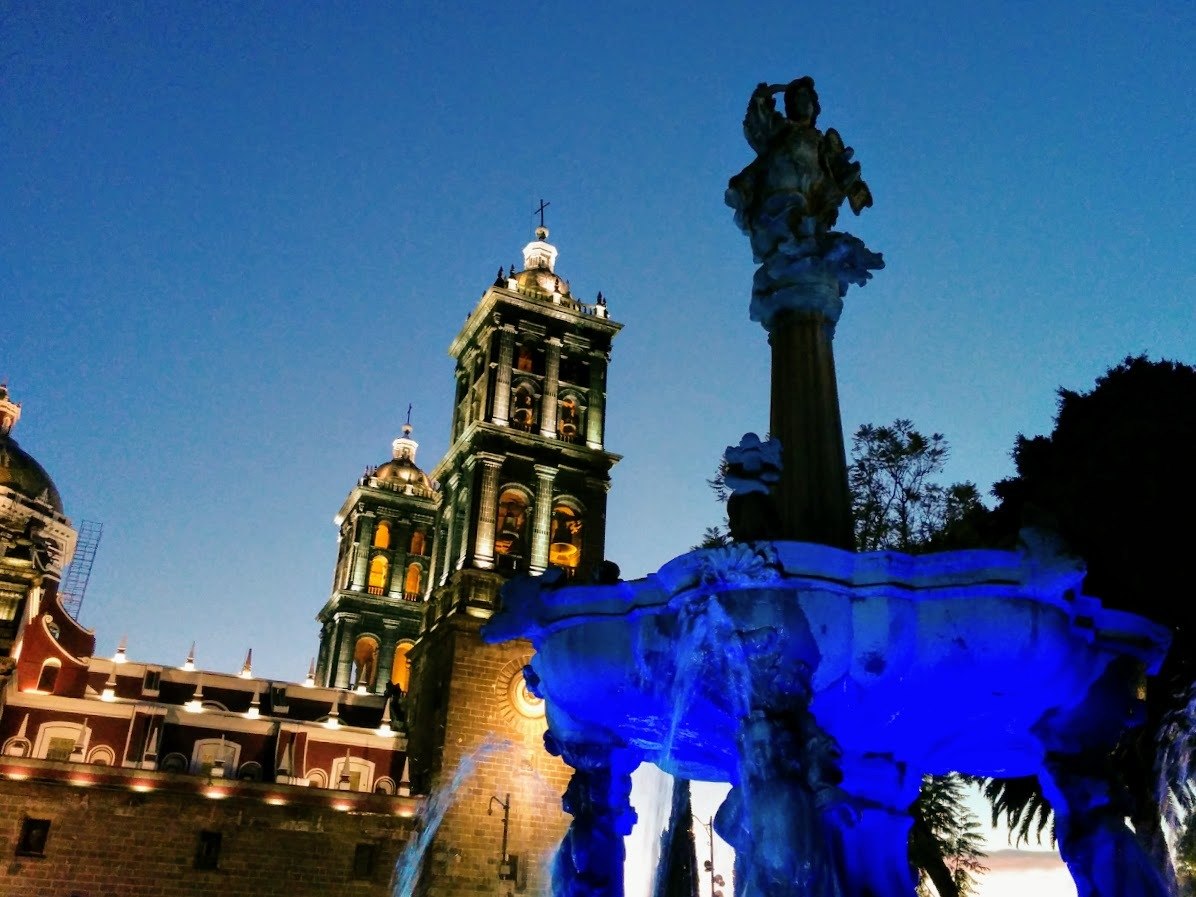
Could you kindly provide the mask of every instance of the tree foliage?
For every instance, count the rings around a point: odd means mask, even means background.
[[[910,841],[911,860],[923,873],[918,889],[920,897],[930,897],[929,883],[933,883],[940,897],[950,894],[968,897],[976,892],[976,877],[988,870],[981,861],[985,858],[979,821],[968,811],[965,803],[967,782],[961,775],[925,776],[914,815],[915,819]]]
[[[943,435],[936,433],[928,437],[917,431],[909,420],[898,419],[888,426],[863,425],[854,433],[848,474],[852,497],[857,551],[892,550],[916,553],[953,547],[952,542],[969,543],[967,533],[973,522],[984,510],[975,484],[965,482],[944,486],[933,479],[941,473],[949,455],[949,447]]]
[[[1145,725],[1130,733],[1117,748],[1116,764],[1131,795],[1133,827],[1147,842],[1161,869],[1166,867],[1162,825],[1168,803],[1181,798],[1191,782],[1178,781],[1159,766],[1161,738],[1191,740],[1190,716],[1183,732],[1166,728],[1185,704],[1187,691],[1196,679],[1196,602],[1183,597],[1192,594],[1189,557],[1196,539],[1196,368],[1185,364],[1131,356],[1105,373],[1088,393],[1061,389],[1054,428],[1048,436],[1018,437],[1013,452],[1017,474],[993,487],[999,502],[992,516],[993,538],[1010,546],[1019,528],[1030,524],[1056,531],[1071,551],[1088,562],[1085,591],[1101,599],[1106,607],[1134,611],[1171,628],[1174,641],[1159,676],[1148,686]],[[1010,822],[1024,823],[1041,794],[1004,791],[1001,804]]]

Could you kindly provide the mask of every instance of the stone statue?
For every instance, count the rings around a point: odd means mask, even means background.
[[[853,235],[832,231],[845,198],[856,215],[873,204],[870,191],[860,174],[860,165],[835,129],[819,130],[817,124],[820,106],[812,77],[803,77],[784,85],[759,84],[750,98],[744,121],[745,138],[758,155],[744,170],[730,179],[724,200],[735,212],[735,223],[749,236],[755,260],[762,263],[754,278],[751,317],[770,330],[773,317],[782,310],[810,310],[823,313],[832,323],[837,321],[848,284],[863,285],[871,276],[870,270],[883,268],[883,259]],[[775,94],[784,92],[784,115],[776,110]]]

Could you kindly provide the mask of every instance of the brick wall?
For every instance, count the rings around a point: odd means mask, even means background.
[[[480,619],[455,614],[442,623],[424,645],[429,661],[437,654],[452,656],[451,676],[439,676],[445,695],[443,755],[430,767],[439,767],[439,781],[448,781],[465,758],[476,759],[476,771],[465,780],[447,811],[427,859],[425,879],[434,897],[504,897],[547,893],[549,862],[570,820],[561,808],[561,799],[571,771],[543,749],[544,720],[519,715],[507,694],[512,676],[518,674],[533,652],[529,643],[520,641],[488,646],[479,637]],[[510,794],[508,853],[518,855],[519,867],[515,881],[498,879],[502,839],[503,810],[489,798],[505,801]],[[440,664],[428,663],[428,673]]]
[[[271,806],[258,799],[230,798],[218,801],[187,794],[141,794],[49,783],[0,780],[0,897],[243,897],[344,897],[382,897],[387,894],[391,871],[411,829],[411,820],[387,814],[347,813],[324,808]],[[44,857],[17,856],[15,852],[25,818],[51,820]],[[196,853],[202,831],[221,833],[218,869],[205,871],[195,869]],[[365,880],[355,879],[353,865],[357,844],[375,844],[374,872]]]

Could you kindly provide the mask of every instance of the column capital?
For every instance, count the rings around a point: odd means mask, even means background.
[[[533,468],[538,478],[552,480],[554,480],[559,472],[559,468],[540,464],[535,464]]]
[[[485,452],[479,452],[472,456],[475,461],[479,461],[487,467],[492,467],[496,468],[502,465],[506,459],[504,455]]]
[[[334,614],[333,619],[339,622],[350,623],[359,622],[361,619],[361,615],[353,612],[338,612]]]

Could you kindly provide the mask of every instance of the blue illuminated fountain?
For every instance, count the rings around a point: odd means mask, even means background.
[[[773,360],[770,441],[748,436],[727,454],[733,546],[688,552],[642,580],[569,586],[555,574],[512,581],[503,591],[502,609],[486,626],[487,639],[529,638],[537,649],[526,679],[547,701],[547,748],[576,770],[563,800],[574,819],[554,862],[554,890],[562,897],[622,897],[623,839],[636,821],[630,802],[630,773],[643,761],[686,779],[732,783],[715,826],[736,851],[736,894],[752,897],[912,897],[916,883],[908,862],[909,808],[926,772],[1039,777],[1056,812],[1056,837],[1082,897],[1160,897],[1167,892],[1129,830],[1101,761],[1137,712],[1142,676],[1157,670],[1170,640],[1165,629],[1082,594],[1083,567],[1031,532],[1021,552],[971,551],[919,556],[851,552],[850,505],[831,342],[848,284],[863,285],[884,262],[855,237],[832,230],[844,198],[857,214],[873,201],[851,152],[834,130],[820,131],[814,81],[805,77],[786,85],[759,85],[750,101],[743,129],[758,157],[728,185],[727,199],[760,264],[753,283],[751,316],[768,331]],[[773,98],[784,91],[783,114]]]

